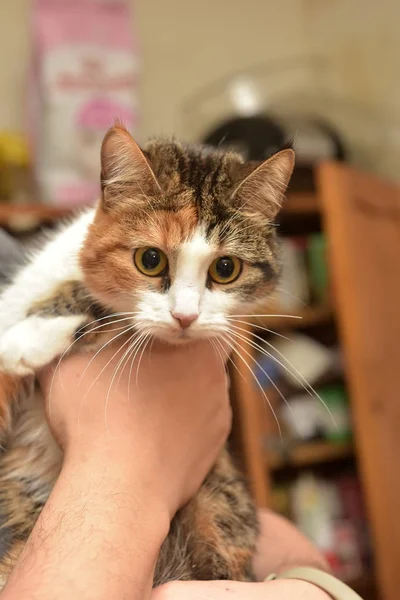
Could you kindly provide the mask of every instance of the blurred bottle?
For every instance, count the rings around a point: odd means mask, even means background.
[[[305,240],[301,238],[285,238],[281,240],[281,254],[282,268],[279,286],[274,296],[278,307],[282,310],[295,311],[303,308],[308,304],[310,299],[309,294],[308,278],[305,257]]]
[[[329,411],[325,410],[321,411],[321,418],[323,422],[322,428],[327,439],[333,442],[345,442],[351,440],[352,436],[352,429],[349,399],[344,385],[340,383],[321,387],[318,391],[320,397]]]
[[[343,505],[343,496],[336,480],[323,479],[311,473],[302,473],[293,485],[291,492],[293,519],[301,531],[311,539],[319,548],[336,576],[347,581],[354,580],[361,576],[363,568],[362,559],[362,550],[358,536],[356,524],[346,515],[346,511]]]
[[[33,203],[35,199],[34,182],[32,174],[32,168],[29,147],[26,139],[22,134],[4,131],[0,133],[0,196],[1,202],[16,205],[20,205]]]
[[[334,520],[339,511],[339,500],[335,487],[331,484],[318,478],[312,473],[308,472],[300,475],[293,485],[291,494],[293,515],[294,521],[300,530],[318,546],[334,573],[339,571],[339,561],[335,546],[335,531]]]
[[[322,233],[317,233],[310,236],[307,250],[308,258],[308,264],[312,294],[314,302],[321,304],[327,303],[329,299],[329,274],[327,262],[327,243],[326,236]]]

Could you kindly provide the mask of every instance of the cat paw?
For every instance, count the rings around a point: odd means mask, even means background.
[[[32,316],[12,327],[4,333],[0,341],[0,369],[11,374],[22,376],[32,375],[39,369],[47,365],[64,351],[73,340],[73,335],[82,323],[82,316],[75,316],[47,318]]]

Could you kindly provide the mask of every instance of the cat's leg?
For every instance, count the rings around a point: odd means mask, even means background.
[[[45,317],[38,315],[32,315],[9,329],[5,333],[0,340],[0,366],[1,370],[12,375],[25,376],[33,374],[38,370],[51,362],[55,358],[66,350],[69,344],[73,342],[75,332],[84,324],[86,317],[82,315],[49,317]]]
[[[54,290],[52,294],[43,300],[37,300],[30,308],[25,318],[21,320],[5,331],[0,339],[0,370],[13,375],[24,376],[31,375],[60,355],[80,336],[77,332],[86,324],[106,314],[104,309],[91,298],[81,282],[75,281],[67,281]],[[90,330],[86,329],[81,332],[82,342],[93,341],[93,336],[88,335]],[[106,325],[105,320],[100,321]]]

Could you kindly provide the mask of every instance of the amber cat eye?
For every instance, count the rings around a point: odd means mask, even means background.
[[[209,269],[209,275],[211,279],[215,282],[219,284],[226,284],[231,283],[236,280],[239,276],[241,272],[242,266],[242,262],[237,257],[231,256],[224,256],[216,259],[211,265]]]
[[[134,262],[138,270],[145,275],[152,277],[155,277],[160,275],[166,270],[168,263],[165,253],[156,248],[148,247],[138,248],[134,253]]]

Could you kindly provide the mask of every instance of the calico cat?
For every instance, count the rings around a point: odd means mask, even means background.
[[[42,401],[33,374],[57,357],[75,340],[72,349],[104,344],[103,326],[121,318],[136,331],[174,343],[189,343],[197,337],[223,339],[231,315],[250,311],[273,291],[279,272],[275,219],[293,169],[294,152],[286,148],[262,163],[245,163],[239,155],[165,140],[152,142],[142,151],[123,127],[115,125],[105,136],[101,151],[101,198],[96,208],[87,210],[62,229],[24,266],[0,298],[0,408],[2,453],[0,457],[0,514],[13,537],[10,550],[0,563],[3,584],[16,560],[59,474],[62,457],[47,425]],[[174,579],[251,579],[251,561],[257,537],[256,511],[245,485],[225,449],[195,498],[174,517],[169,535],[162,548],[156,570],[155,585]]]

